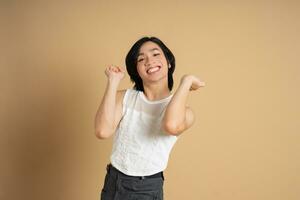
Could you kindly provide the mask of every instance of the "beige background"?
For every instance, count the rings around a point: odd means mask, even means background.
[[[165,175],[165,200],[300,200],[300,125],[299,62],[300,42],[300,1],[132,1],[47,1],[3,1],[1,3],[0,86],[0,128],[1,133],[0,148],[0,199],[47,200],[73,200],[98,199],[103,184],[106,164],[109,160],[112,140],[98,140],[94,135],[93,120],[104,91],[106,80],[103,69],[109,64],[124,65],[125,56],[132,44],[142,36],[158,36],[173,52],[178,62],[174,77],[176,90],[181,76],[186,73],[196,74],[206,83],[206,87],[189,95],[189,103],[195,112],[197,122],[178,141],[173,149]],[[132,87],[127,75],[119,89]]]

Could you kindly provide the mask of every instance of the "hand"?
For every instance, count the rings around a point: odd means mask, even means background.
[[[184,75],[181,79],[181,84],[187,83],[190,84],[190,88],[189,90],[191,91],[196,90],[201,87],[205,86],[205,82],[202,81],[197,77],[193,75]]]
[[[125,70],[122,67],[110,65],[111,66],[109,66],[105,69],[105,73],[109,80],[113,80],[120,81],[124,78],[125,74]]]

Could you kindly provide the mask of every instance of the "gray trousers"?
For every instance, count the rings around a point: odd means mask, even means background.
[[[133,176],[129,176],[124,174],[115,168],[111,164],[107,164],[107,171],[104,182],[104,185],[101,191],[101,200],[163,200],[163,191],[164,177],[163,172],[158,173],[154,175],[148,176],[139,176],[141,177]]]

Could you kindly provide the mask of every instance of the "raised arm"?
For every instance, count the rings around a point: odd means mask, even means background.
[[[184,75],[181,79],[181,80],[180,84],[169,103],[166,109],[162,122],[162,129],[167,133],[171,135],[179,135],[193,124],[194,120],[194,116],[193,112],[190,107],[189,108],[186,104],[189,93],[193,90],[197,90],[198,88],[202,87],[206,84],[196,77],[197,76],[189,75]]]
[[[124,96],[125,90],[117,90],[118,86],[120,82],[125,76],[125,72],[123,68],[114,66],[110,66],[106,68],[105,73],[107,77],[107,82],[106,89],[104,94],[100,105],[96,113],[95,119],[94,124],[95,122],[95,134],[97,138],[101,139],[105,139],[110,137],[115,131],[119,123],[122,116],[122,100]]]

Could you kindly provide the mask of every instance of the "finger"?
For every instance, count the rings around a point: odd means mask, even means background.
[[[113,73],[114,72],[118,72],[117,68],[114,66],[112,68]]]
[[[123,67],[119,67],[122,72],[125,72],[125,69]]]

